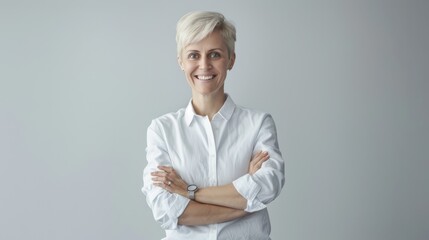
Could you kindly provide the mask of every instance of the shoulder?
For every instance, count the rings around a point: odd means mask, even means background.
[[[246,118],[254,120],[258,120],[262,121],[267,118],[272,118],[270,113],[269,113],[255,109],[250,108],[241,106],[240,105],[236,105],[235,113],[240,119]]]
[[[252,129],[258,134],[268,134],[272,136],[276,136],[277,132],[275,123],[273,118],[271,114],[266,112],[254,109],[238,106],[236,108],[237,111],[234,120],[234,126],[242,126],[246,128],[246,131],[250,131]]]
[[[264,128],[267,126],[274,126],[275,124],[271,114],[266,112],[242,106],[236,105],[234,112],[230,121],[231,126],[238,127],[243,127],[248,131],[252,130],[259,131],[259,129]]]
[[[179,125],[183,120],[185,113],[185,108],[182,108],[178,110],[179,111],[164,114],[152,120],[151,124],[150,124],[149,128],[160,129],[171,128],[172,126]]]

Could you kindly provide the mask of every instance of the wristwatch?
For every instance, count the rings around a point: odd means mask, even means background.
[[[189,199],[194,200],[195,198],[195,194],[198,190],[198,188],[195,184],[191,184],[187,186],[188,196]]]

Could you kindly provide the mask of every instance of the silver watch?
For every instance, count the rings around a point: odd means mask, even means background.
[[[194,200],[195,198],[195,194],[198,190],[198,188],[195,184],[191,184],[187,186],[188,196],[189,199]]]

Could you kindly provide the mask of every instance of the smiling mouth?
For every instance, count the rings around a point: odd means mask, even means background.
[[[216,75],[195,75],[195,79],[196,78],[200,80],[210,80],[216,77]]]

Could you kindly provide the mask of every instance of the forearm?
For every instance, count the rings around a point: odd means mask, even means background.
[[[195,202],[196,201],[190,201],[188,205],[185,210],[179,218],[177,223],[180,225],[203,225],[219,223],[229,221],[245,216],[247,213],[243,210],[214,205]]]
[[[209,187],[200,189],[195,195],[195,200],[199,202],[204,203],[218,205],[241,210],[246,209],[248,200],[239,193],[233,183],[231,183],[226,185]],[[252,158],[249,164],[249,169],[248,173],[251,175],[255,174],[261,167],[263,163],[269,159],[269,154],[265,151],[258,151]]]
[[[238,192],[232,183],[226,185],[209,187],[200,189],[195,195],[195,199],[197,202],[216,205],[242,210],[246,208],[247,204],[247,200],[242,196]]]

